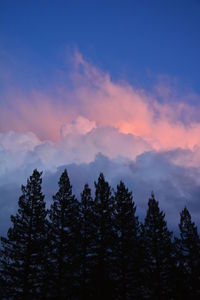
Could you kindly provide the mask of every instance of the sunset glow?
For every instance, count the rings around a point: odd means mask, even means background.
[[[150,95],[147,91],[135,89],[128,82],[113,82],[110,78],[109,74],[104,73],[85,61],[82,57],[80,53],[75,53],[74,57],[73,90],[69,90],[67,85],[62,87],[61,91],[56,95],[52,96],[49,91],[31,91],[26,94],[17,95],[11,90],[9,101],[2,106],[1,113],[1,131],[14,130],[24,132],[29,131],[33,132],[42,140],[48,140],[57,141],[63,138],[61,134],[63,127],[71,127],[77,119],[81,120],[80,124],[76,123],[76,126],[80,126],[83,131],[78,130],[78,134],[85,134],[97,127],[109,127],[118,129],[121,133],[134,135],[141,138],[146,142],[154,149],[158,150],[178,148],[192,149],[200,145],[200,122],[194,120],[194,107],[181,101],[159,103],[155,95]],[[184,114],[190,115],[190,120],[185,125],[184,120]],[[54,91],[60,88],[55,84]],[[82,67],[82,74],[78,71]],[[66,131],[65,135],[71,133]]]

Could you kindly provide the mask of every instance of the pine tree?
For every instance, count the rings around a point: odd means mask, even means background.
[[[80,231],[79,208],[79,203],[72,192],[72,187],[66,170],[64,170],[59,181],[59,189],[53,198],[53,204],[52,204],[49,212],[50,240],[51,249],[50,253],[51,257],[50,260],[51,262],[52,276],[50,289],[52,290],[51,295],[55,297],[55,299],[77,299],[80,288]]]
[[[182,211],[180,215],[180,222],[179,226],[180,234],[180,238],[176,240],[176,249],[178,274],[177,283],[179,287],[179,295],[181,298],[186,297],[189,299],[196,299],[200,298],[200,240],[197,229],[194,222],[192,222],[190,213],[186,207]]]
[[[114,257],[116,261],[115,265],[116,269],[117,289],[116,298],[125,300],[128,299],[139,299],[139,251],[139,224],[138,219],[135,215],[136,209],[135,205],[133,201],[132,192],[131,193],[122,181],[121,181],[117,188],[115,195],[115,229],[116,233],[115,248],[115,252]]]
[[[144,261],[143,272],[144,294],[144,298],[151,299],[169,299],[172,292],[171,273],[172,275],[172,251],[171,234],[167,228],[167,224],[165,220],[165,214],[160,210],[158,202],[154,197],[153,192],[148,204],[148,208],[146,216],[144,223],[142,234],[144,249]]]
[[[113,274],[112,275],[113,261],[113,256],[114,234],[114,229],[113,216],[114,212],[113,197],[111,192],[111,188],[108,182],[106,182],[103,174],[101,173],[99,176],[98,180],[95,184],[95,194],[94,205],[96,233],[94,270],[93,279],[94,295],[94,299],[113,299],[114,297]]]
[[[87,184],[85,184],[83,191],[81,195],[80,215],[81,227],[81,298],[85,300],[93,299],[92,288],[92,273],[94,265],[95,233],[95,226],[94,205],[94,201],[91,195],[91,190]]]
[[[46,215],[44,196],[41,191],[41,185],[42,181],[41,176],[43,174],[34,169],[33,173],[27,181],[27,185],[21,187],[22,193],[19,199],[18,204],[19,207],[16,215],[11,217],[12,226],[8,230],[7,238],[2,237],[1,240],[2,245],[1,256],[1,267],[2,277],[6,285],[5,294],[5,298],[18,299],[43,299],[44,297],[43,289],[45,284],[44,281],[44,272],[45,258],[43,254],[43,250],[45,245],[46,227],[45,223]]]

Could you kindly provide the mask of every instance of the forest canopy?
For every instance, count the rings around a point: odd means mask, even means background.
[[[64,170],[59,179],[57,192],[53,195],[50,208],[46,209],[45,196],[42,191],[42,173],[35,169],[27,181],[26,185],[21,187],[21,195],[18,200],[18,210],[16,214],[11,216],[11,224],[6,237],[1,237],[0,262],[0,289],[1,299],[116,299],[198,299],[200,295],[200,240],[196,226],[191,217],[189,210],[185,206],[180,213],[179,232],[177,237],[168,228],[165,213],[161,210],[153,192],[150,196],[144,222],[139,221],[133,195],[123,181],[118,182],[116,190],[112,189],[102,172],[94,184],[95,192],[93,197],[90,186],[86,183],[79,199],[75,197],[67,170]]]

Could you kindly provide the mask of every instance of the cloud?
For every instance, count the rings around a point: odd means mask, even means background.
[[[167,99],[161,102],[156,98],[156,94],[151,94],[144,90],[132,87],[129,83],[121,81],[116,82],[112,81],[108,73],[103,72],[90,63],[84,60],[80,52],[75,52],[73,59],[73,64],[67,83],[63,74],[62,84],[57,82],[48,91],[33,90],[28,93],[10,91],[7,102],[2,104],[0,115],[0,127],[1,131],[15,130],[24,132],[29,131],[34,132],[40,139],[58,141],[65,130],[70,130],[67,124],[75,120],[80,116],[86,119],[97,127],[105,127],[105,126],[117,128],[122,133],[131,134],[141,138],[151,145],[156,150],[164,149],[183,148],[191,149],[197,145],[200,145],[200,123],[197,117],[196,106],[191,105],[185,100],[186,96],[182,99],[170,96],[171,101],[168,101],[169,95],[167,86],[167,93],[163,85],[159,87],[159,95],[164,94]],[[189,95],[194,98],[193,94]]]
[[[166,211],[172,225],[178,222],[178,213],[186,203],[191,209],[196,221],[199,217],[200,211],[199,203],[200,187],[200,121],[197,113],[198,107],[189,103],[188,97],[195,98],[193,94],[182,97],[177,97],[173,90],[160,84],[155,93],[135,88],[128,83],[123,81],[114,82],[108,73],[103,72],[84,59],[80,53],[76,52],[73,58],[72,68],[67,82],[64,76],[61,82],[57,82],[45,91],[39,90],[32,90],[28,92],[10,90],[6,97],[7,101],[1,101],[0,120],[0,195],[1,217],[5,228],[10,214],[16,210],[17,200],[20,193],[20,186],[32,172],[35,167],[44,171],[44,190],[49,204],[52,194],[56,192],[58,179],[64,167],[68,169],[74,186],[75,194],[79,195],[83,185],[87,180],[92,186],[99,173],[103,171],[114,187],[120,179],[124,180],[133,192],[140,216],[143,217],[150,191],[154,190],[162,208]],[[160,101],[161,96],[166,98]]]
[[[26,133],[27,134],[12,132],[14,131],[10,131],[5,133],[0,133],[0,181],[1,181],[0,185],[4,183],[7,179],[6,176],[11,173],[15,170],[19,169],[25,163],[25,158],[27,154],[28,151],[32,151],[40,142],[36,135],[30,132]]]
[[[87,119],[81,116],[79,116],[74,120],[73,120],[71,124],[66,124],[61,127],[61,136],[64,137],[70,134],[76,135],[85,134],[89,132],[93,129],[96,128],[95,122],[90,121]]]
[[[56,142],[50,141],[41,141],[32,133],[21,133],[12,131],[4,133],[0,133],[0,157],[1,161],[0,170],[0,177],[1,183],[8,180],[13,177],[14,172],[24,173],[24,170],[30,170],[34,167],[49,171],[54,171],[60,166],[74,162],[79,163],[87,162],[88,163],[94,160],[96,155],[100,152],[110,158],[114,158],[125,157],[131,159],[135,159],[139,154],[152,149],[150,145],[142,139],[129,134],[124,134],[119,132],[118,129],[110,127],[104,127],[96,128],[95,124],[84,118],[79,116],[78,118],[65,126],[62,133],[62,138]],[[18,175],[17,179],[22,179],[24,178]]]
[[[177,230],[177,225],[179,221],[179,213],[186,204],[191,212],[195,222],[199,223],[200,209],[199,199],[200,191],[200,184],[193,178],[200,177],[200,173],[199,169],[190,168],[174,165],[169,159],[170,153],[156,153],[150,151],[137,156],[136,160],[132,160],[124,158],[109,158],[101,154],[96,155],[95,159],[88,163],[71,163],[60,166],[52,172],[51,170],[45,170],[43,174],[43,191],[46,196],[46,200],[48,208],[52,200],[52,195],[56,193],[58,187],[57,183],[64,168],[67,168],[73,188],[73,191],[79,199],[84,184],[88,182],[94,192],[94,180],[97,180],[99,173],[103,172],[114,189],[121,179],[128,185],[129,189],[133,191],[134,200],[137,206],[137,213],[142,221],[147,208],[147,202],[152,190],[154,190],[156,197],[159,201],[161,209],[165,210],[168,223],[170,228]],[[13,172],[11,176],[15,175],[18,181],[21,176],[19,185],[14,182],[7,182],[0,185],[1,205],[0,215],[1,221],[1,226],[0,233],[5,235],[9,222],[9,216],[16,211],[18,198],[20,195],[20,184],[26,182],[25,175],[30,176],[33,166],[26,165],[28,169],[22,170],[20,167],[17,173]]]

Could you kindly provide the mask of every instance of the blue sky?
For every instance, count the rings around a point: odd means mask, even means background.
[[[69,1],[44,1],[8,1],[0,0],[0,35],[1,63],[4,68],[10,68],[17,81],[24,88],[42,85],[51,81],[56,68],[66,68],[63,63],[66,59],[66,54],[69,49],[76,48],[88,59],[104,70],[108,70],[114,79],[125,79],[136,86],[150,88],[160,75],[166,75],[173,79],[175,78],[181,88],[187,89],[199,93],[200,63],[199,55],[200,51],[200,4],[199,0],[138,1],[123,0]]]

